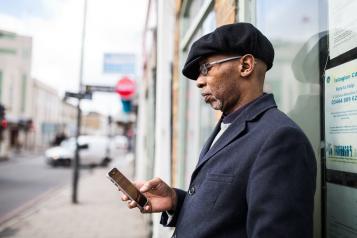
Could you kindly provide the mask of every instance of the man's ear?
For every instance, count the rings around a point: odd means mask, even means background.
[[[242,77],[246,77],[250,76],[253,72],[255,67],[255,59],[253,55],[249,54],[247,54],[242,57],[240,61],[241,63],[241,68],[240,72]]]

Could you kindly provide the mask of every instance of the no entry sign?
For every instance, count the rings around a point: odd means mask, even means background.
[[[124,99],[128,99],[132,97],[135,93],[135,88],[136,90],[135,83],[135,82],[128,77],[126,76],[122,78],[117,82],[115,91]]]

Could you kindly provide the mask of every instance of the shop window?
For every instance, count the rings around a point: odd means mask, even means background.
[[[199,155],[204,143],[208,138],[213,129],[216,122],[216,118],[214,110],[209,105],[205,104],[201,97],[195,81],[184,78],[180,79],[180,103],[179,122],[180,126],[179,137],[178,156],[180,163],[178,167],[178,180],[181,187],[186,187],[189,183],[190,177],[197,163]],[[214,30],[216,26],[215,15],[212,3],[210,7],[205,8],[202,4],[208,4],[213,2],[210,0],[204,0],[201,4],[197,4],[197,2],[193,1],[191,7],[185,11],[194,14],[191,16],[195,18],[194,22],[199,23],[193,30],[188,33],[186,28],[182,26],[181,39],[180,43],[181,47],[180,60],[181,64],[180,68],[181,70],[188,54],[188,52],[193,42],[202,36]],[[199,11],[204,11],[208,11],[201,15],[202,19],[198,19],[198,15],[192,13]],[[185,14],[181,20],[182,25],[188,22]],[[187,41],[184,39],[190,39]]]
[[[323,125],[321,94],[321,79],[322,69],[327,61],[327,49],[322,47],[326,42],[327,18],[327,6],[326,1],[314,0],[288,0],[284,1],[272,0],[268,1],[262,0],[244,2],[249,2],[250,6],[255,6],[255,12],[246,15],[255,17],[253,22],[271,41],[275,50],[275,56],[273,68],[266,74],[265,91],[273,93],[277,103],[278,107],[297,123],[303,130],[308,137],[314,149],[318,166],[321,166],[321,149],[322,131]],[[323,219],[321,219],[324,209],[322,211],[324,195],[321,195],[321,187],[323,183],[320,178],[323,173],[323,168],[318,167],[317,186],[315,197],[314,226],[314,237],[321,237],[323,233]]]
[[[286,113],[301,126],[309,138],[314,148],[318,164],[323,166],[318,169],[317,186],[315,198],[314,237],[356,237],[357,231],[356,219],[357,215],[356,205],[357,193],[357,68],[357,17],[354,12],[357,7],[357,2],[353,0],[288,0],[284,1],[272,0],[240,0],[241,11],[249,11],[238,13],[238,19],[243,20],[248,19],[270,38],[274,46],[276,53],[273,67],[267,74],[265,91],[274,93],[279,108]]]
[[[328,54],[327,60],[325,66],[322,71],[324,104],[324,131],[326,171],[326,237],[356,237],[357,233],[357,224],[356,220],[357,216],[357,161],[357,17],[355,13],[357,6],[356,0],[328,0],[328,33],[325,38],[327,43],[325,47]]]
[[[189,28],[195,20],[197,18],[197,14],[201,9],[205,2],[209,1],[209,2],[213,0],[189,0],[185,1],[186,5],[184,7],[183,12],[184,10],[182,21],[182,28],[181,35],[184,36]]]

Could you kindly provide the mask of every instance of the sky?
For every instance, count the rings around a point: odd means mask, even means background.
[[[80,50],[83,18],[84,0],[0,0],[0,29],[31,37],[33,41],[32,62],[32,77],[58,90],[59,95],[63,95],[65,91],[77,91],[79,83]],[[121,75],[109,74],[104,74],[102,69],[104,53],[134,53],[140,57],[142,48],[142,38],[147,5],[147,0],[132,0],[128,1],[120,0],[87,0],[87,13],[86,36],[84,48],[84,70],[83,83],[86,84],[112,86],[120,79]],[[82,102],[83,109],[87,111],[96,111],[113,115],[119,113],[121,105],[118,95],[114,94],[96,93],[92,101]]]

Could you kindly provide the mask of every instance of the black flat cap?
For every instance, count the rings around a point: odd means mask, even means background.
[[[208,34],[203,36],[195,42],[193,44],[191,48],[182,72],[185,76],[196,81],[199,75],[199,61],[205,57],[220,54],[230,54],[239,55],[250,54],[266,63],[268,70],[273,66],[274,50],[271,43],[259,30],[249,23],[235,23],[222,26],[218,28],[214,31]]]

